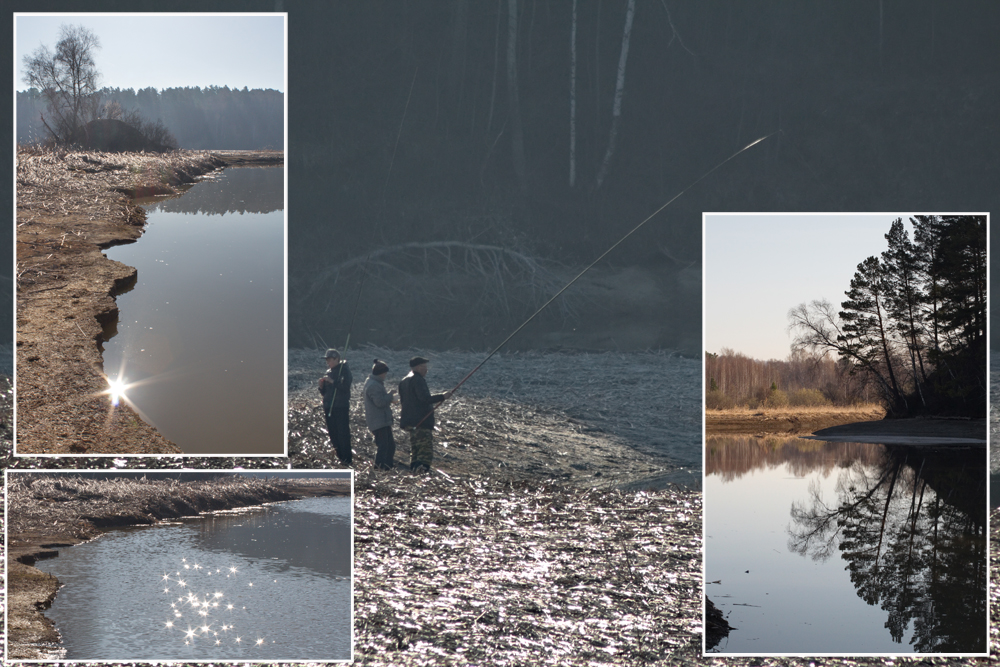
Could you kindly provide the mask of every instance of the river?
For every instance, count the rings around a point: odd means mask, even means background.
[[[116,331],[110,331],[103,349],[105,373],[128,384],[123,397],[152,425],[189,455],[279,455],[285,453],[284,263],[285,259],[284,168],[265,168],[228,168],[216,177],[196,184],[180,197],[143,203],[149,223],[138,242],[108,249],[106,256],[137,268],[138,281],[130,291],[117,296],[120,313]]]
[[[58,558],[38,562],[37,567],[55,575],[63,585],[47,614],[62,635],[67,660],[132,661],[322,661],[350,659],[352,642],[352,534],[350,497],[308,499],[217,513],[170,524],[114,530],[93,541],[60,550]]]

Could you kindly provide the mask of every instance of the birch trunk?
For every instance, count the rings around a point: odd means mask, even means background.
[[[577,0],[573,0],[572,7],[572,19],[570,53],[571,60],[570,67],[570,136],[569,159],[569,188],[575,187],[576,171],[576,78],[577,60],[576,45],[577,23]]]
[[[621,106],[624,88],[626,66],[628,54],[630,37],[634,14],[635,0],[629,0],[628,3],[620,57],[619,61],[611,125],[607,149],[597,176],[597,188],[601,186],[607,174],[611,158],[615,152],[618,129],[621,113]]]
[[[527,196],[526,162],[525,158],[523,132],[519,108],[519,101],[516,60],[517,40],[517,0],[508,0],[508,39],[507,68],[509,111],[512,130],[512,154],[514,171],[522,196]]]

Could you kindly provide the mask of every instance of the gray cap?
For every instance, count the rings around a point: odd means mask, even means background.
[[[340,358],[340,354],[337,350],[333,348],[329,348],[325,353],[324,358]]]

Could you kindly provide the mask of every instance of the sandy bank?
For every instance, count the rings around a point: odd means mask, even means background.
[[[706,426],[706,433],[712,435],[728,435],[809,434],[818,430],[838,425],[871,420],[882,417],[884,411],[874,408],[848,408],[803,409],[799,411],[792,409],[755,410],[707,410],[705,414]]]
[[[114,297],[136,281],[136,269],[106,258],[102,250],[117,244],[133,242],[141,236],[146,213],[131,201],[133,196],[179,192],[203,174],[233,164],[272,164],[276,154],[233,152],[221,154],[181,151],[162,155],[19,150],[17,156],[16,309],[17,420],[17,454],[162,454],[182,452],[125,405],[111,411],[100,348],[105,328],[114,326],[119,314]]]
[[[52,603],[60,584],[57,579],[33,567],[38,560],[58,556],[58,550],[91,539],[113,528],[131,525],[151,525],[163,520],[197,515],[201,513],[315,496],[350,495],[350,480],[263,480],[252,478],[215,478],[203,481],[181,482],[174,480],[123,481],[119,479],[102,481],[25,472],[10,474],[7,553],[9,614],[8,659],[47,659],[59,650],[59,634],[42,612]]]

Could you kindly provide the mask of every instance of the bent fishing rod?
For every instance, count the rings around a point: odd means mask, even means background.
[[[367,267],[371,257],[372,251],[370,249],[362,266],[362,274],[344,347],[344,354],[341,358],[342,362],[338,366],[338,372],[334,387],[334,392],[330,405],[328,416],[332,416],[333,406],[340,383],[343,367],[346,362],[346,355],[359,307],[363,288],[367,277]],[[419,68],[415,68],[413,77],[399,127],[382,193],[382,210],[377,224],[373,226],[372,237],[369,247],[374,249],[374,241],[377,233],[385,216],[386,198],[386,193],[393,168],[396,154],[417,74]]]
[[[498,345],[454,387],[445,394],[445,398],[439,405],[449,398],[526,326],[582,277],[609,254],[630,237],[689,190],[693,188],[710,175],[744,152],[783,131],[779,129],[748,144],[714,166],[653,212],[606,250],[550,298]],[[432,414],[435,408],[432,407],[431,411],[418,422],[417,427]]]

